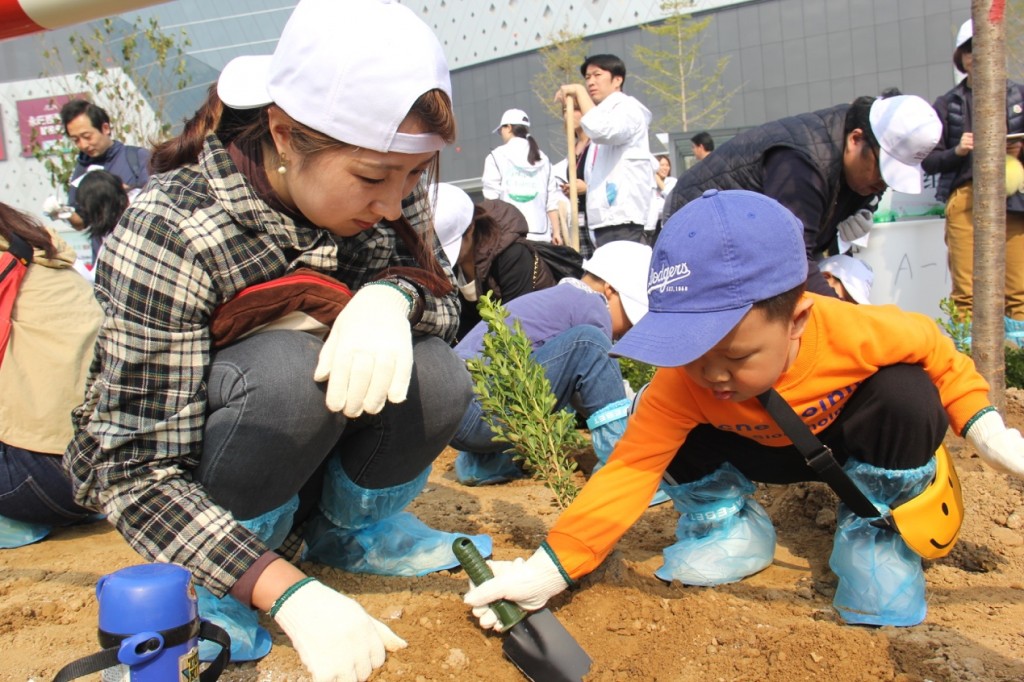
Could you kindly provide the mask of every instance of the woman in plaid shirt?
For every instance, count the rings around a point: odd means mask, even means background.
[[[107,242],[97,272],[96,293],[105,313],[84,403],[74,411],[75,435],[64,458],[80,503],[102,509],[134,548],[149,560],[179,563],[191,570],[200,588],[200,615],[228,627],[233,637],[233,660],[262,657],[270,648],[269,635],[256,625],[255,607],[275,617],[316,680],[364,680],[405,642],[354,601],[306,576],[284,557],[320,559],[351,571],[411,575],[453,566],[449,535],[428,528],[402,509],[422,490],[431,463],[449,441],[471,397],[469,379],[449,346],[459,319],[452,273],[438,261],[425,188],[436,174],[439,150],[455,138],[448,69],[438,39],[408,8],[378,0],[300,0],[272,57],[241,57],[226,65],[216,88],[180,136],[157,147],[152,158],[153,177]],[[299,267],[330,275],[355,292],[323,337],[282,327],[294,314],[222,347],[216,346],[210,320],[244,289],[293,274]],[[482,535],[477,544],[488,554],[491,541]]]

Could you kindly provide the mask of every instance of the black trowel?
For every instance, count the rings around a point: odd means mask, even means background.
[[[570,634],[547,608],[528,613],[512,602],[500,600],[489,605],[498,617],[506,634],[503,645],[503,652],[526,677],[534,682],[580,682],[591,668],[591,659]],[[474,584],[478,585],[494,577],[492,571],[469,538],[459,537],[453,543],[453,552]]]

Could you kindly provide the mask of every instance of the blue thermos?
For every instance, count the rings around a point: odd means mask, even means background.
[[[103,651],[70,664],[59,672],[54,682],[62,682],[103,670],[103,679],[124,682],[206,681],[217,679],[227,660],[230,642],[223,630],[199,619],[196,593],[189,570],[174,564],[153,563],[128,567],[102,577],[97,583],[96,593],[99,604],[99,640]],[[200,638],[211,639],[223,645],[222,655],[201,673],[198,652]]]

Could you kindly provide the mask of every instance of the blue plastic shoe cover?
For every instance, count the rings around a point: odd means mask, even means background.
[[[1006,340],[1020,347],[1024,347],[1024,320],[1015,320],[1009,317],[1004,317],[1004,331]]]
[[[239,524],[252,532],[260,538],[269,549],[276,549],[283,543],[291,529],[294,520],[294,516],[299,506],[299,495],[295,495],[282,505],[259,516],[238,522]]]
[[[4,549],[21,547],[38,541],[46,537],[53,528],[49,525],[24,522],[11,519],[0,515],[0,548]]]
[[[671,500],[665,489],[669,488],[666,484],[662,483],[656,492],[649,505],[651,507],[662,504]]]
[[[777,534],[765,509],[751,497],[755,489],[754,484],[728,462],[698,481],[663,487],[681,515],[676,528],[677,542],[663,550],[664,563],[654,574],[664,581],[677,581],[683,584],[707,586],[734,582],[764,569],[773,562]]]
[[[307,551],[302,560],[316,561],[350,572],[394,576],[419,577],[438,571],[455,568],[459,563],[451,548],[455,539],[466,534],[443,532],[429,527],[409,512],[402,512],[367,527],[355,530],[343,529],[333,525],[326,517],[319,515],[307,522]],[[483,557],[489,557],[492,552],[492,539],[487,535],[469,536]]]
[[[585,421],[590,432],[592,445],[599,464],[593,469],[596,471],[607,462],[609,457],[625,430],[630,412],[631,401],[627,398],[608,404],[595,412]]]
[[[256,661],[270,653],[272,643],[270,633],[258,624],[258,612],[242,604],[229,594],[219,600],[204,587],[196,586],[199,612],[201,618],[212,622],[226,630],[231,639],[230,662]],[[201,639],[199,646],[199,660],[206,662],[214,660],[221,650],[220,644]]]
[[[230,661],[237,662],[259,660],[268,654],[271,648],[271,638],[268,632],[258,624],[258,613],[242,604],[229,594],[220,600],[205,588],[196,586],[196,592],[198,597],[200,617],[219,625],[227,631],[231,639]],[[282,505],[259,516],[237,522],[255,534],[270,548],[276,548],[282,543],[290,530],[299,504],[299,497],[295,495]],[[214,642],[202,640],[199,647],[199,657],[201,661],[213,661],[220,652],[220,646]]]
[[[833,605],[845,622],[853,624],[911,626],[921,623],[926,616],[925,583],[921,558],[909,548],[899,535],[893,531],[872,526],[871,521],[857,516],[844,504],[840,504],[837,519],[837,529],[829,565],[839,579]],[[917,495],[928,485],[935,473],[935,459],[920,468],[907,470],[888,470],[851,459],[843,467],[872,502],[883,512]]]
[[[332,457],[328,462],[319,507],[323,514],[336,526],[346,529],[356,529],[365,527],[401,512],[425,487],[430,471],[428,466],[421,474],[409,482],[388,488],[376,489],[368,489],[357,486],[347,475],[337,457]]]
[[[401,511],[423,490],[431,469],[426,469],[415,479],[407,483],[383,489],[363,489],[351,481],[336,458],[329,462],[320,505],[321,514],[308,521],[305,527],[307,551],[303,559],[318,561],[350,572],[400,576],[419,576],[456,567],[459,563],[451,549],[452,542],[460,535],[432,529],[414,516]],[[470,536],[483,556],[491,556],[492,542],[488,535]]]
[[[525,477],[525,473],[513,459],[510,452],[484,453],[475,453],[461,450],[455,460],[455,473],[460,484],[467,486],[476,486],[497,484]]]

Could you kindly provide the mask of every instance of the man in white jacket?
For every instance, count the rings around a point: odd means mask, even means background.
[[[570,95],[582,112],[581,125],[592,141],[585,166],[587,217],[593,240],[598,247],[611,241],[624,240],[645,243],[643,227],[650,207],[651,195],[650,187],[651,169],[648,129],[652,113],[635,98],[622,93],[626,72],[625,63],[615,55],[602,54],[588,57],[580,68],[586,84],[565,84],[557,91],[556,100],[563,101]]]

